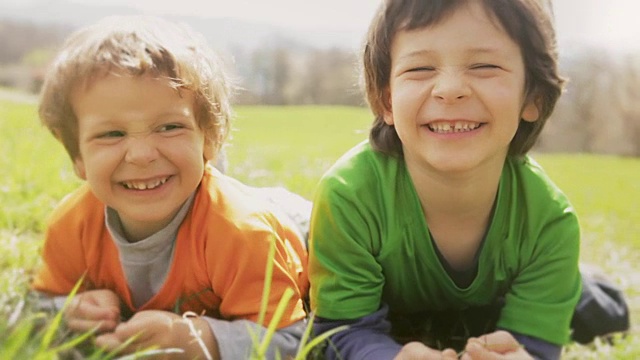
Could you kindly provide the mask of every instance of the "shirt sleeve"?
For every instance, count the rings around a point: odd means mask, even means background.
[[[388,308],[385,304],[381,309],[371,314],[355,320],[332,320],[320,318],[316,318],[314,325],[314,334],[318,335],[342,325],[349,325],[348,329],[339,332],[330,337],[328,345],[325,352],[325,359],[329,360],[344,359],[364,360],[369,359],[377,359],[382,360],[393,359],[400,351],[401,345],[396,342],[388,335],[390,330],[390,323],[386,319]]]
[[[373,200],[359,195],[353,191],[353,187],[343,184],[340,179],[330,178],[320,184],[315,199],[311,222],[309,258],[309,271],[311,286],[311,307],[316,316],[331,319],[356,319],[376,311],[381,307],[382,292],[385,281],[382,266],[375,258],[380,251],[380,231],[386,225],[379,217],[380,212]]]
[[[523,265],[514,279],[511,287],[505,297],[505,304],[497,327],[521,333],[561,346],[569,341],[569,330],[572,317],[581,293],[581,280],[578,266],[579,254],[579,227],[575,213],[567,211],[561,216],[544,224],[535,241],[523,242],[532,248],[523,252],[527,255],[521,261]]]
[[[527,352],[537,360],[556,360],[560,359],[562,348],[561,346],[552,343],[533,337],[517,333],[511,332],[511,333],[518,342],[523,345]]]
[[[265,218],[254,217],[244,221],[245,229],[227,227],[224,231],[229,233],[224,241],[217,241],[215,246],[210,246],[206,249],[207,257],[207,270],[214,291],[221,299],[219,310],[221,318],[231,320],[247,320],[257,323],[259,316],[264,287],[266,266],[269,261],[273,261],[264,325],[270,323],[277,307],[287,289],[293,290],[294,294],[288,301],[277,327],[281,328],[289,326],[305,317],[302,300],[306,292],[300,282],[298,261],[294,259],[295,251],[290,250],[284,231],[273,218],[265,214]],[[269,259],[271,245],[275,246],[273,258]]]
[[[44,243],[41,255],[42,257],[42,264],[37,271],[32,282],[31,287],[35,290],[47,293],[51,295],[67,295],[86,271],[85,256],[81,242],[73,227],[56,224],[51,224],[46,231]]]
[[[248,320],[225,321],[209,317],[204,317],[212,330],[217,342],[221,360],[248,359],[254,346],[254,337],[261,340],[267,329]],[[301,338],[304,332],[306,323],[303,319],[286,327],[277,330],[271,340],[266,355],[266,359],[285,359],[295,357],[299,347]]]
[[[55,313],[61,311],[64,307],[65,302],[66,302],[68,297],[67,295],[51,296],[45,293],[38,291],[32,290],[31,293],[34,297],[36,302],[36,307],[38,311],[42,311],[51,313]]]

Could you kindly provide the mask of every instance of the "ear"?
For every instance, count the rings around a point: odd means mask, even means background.
[[[82,158],[78,155],[75,159],[73,163],[74,171],[77,176],[83,180],[86,180],[86,170]]]
[[[384,92],[383,97],[383,119],[386,124],[390,126],[394,126],[394,120],[392,107],[390,90],[386,89]]]
[[[538,120],[540,115],[540,113],[538,105],[536,99],[530,99],[532,100],[527,100],[523,108],[521,116],[522,119],[528,122],[534,122]]]

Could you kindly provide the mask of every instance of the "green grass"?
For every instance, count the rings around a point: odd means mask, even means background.
[[[564,191],[571,200],[580,218],[582,235],[581,244],[581,260],[585,263],[599,267],[619,285],[623,288],[628,298],[631,313],[632,335],[620,341],[614,347],[604,342],[598,342],[590,346],[570,346],[565,359],[640,359],[640,265],[640,195],[640,159],[599,155],[553,154],[539,154],[534,156],[551,177]]]
[[[57,201],[80,184],[63,149],[39,123],[34,105],[12,103],[0,100],[0,164],[5,173],[0,179],[0,331],[0,350],[8,344],[8,334],[17,329],[17,323],[29,323],[29,312],[19,313],[18,320],[9,327],[9,321],[25,298],[30,277],[39,260],[38,255],[44,223]],[[565,354],[564,359],[640,359],[639,315],[640,310],[640,276],[637,265],[640,259],[640,190],[640,159],[592,155],[541,155],[534,155],[561,188],[568,194],[580,216],[583,234],[582,260],[600,266],[626,291],[632,310],[633,333],[612,347],[604,343],[597,343],[588,347],[572,345]],[[229,174],[249,184],[259,186],[284,186],[308,198],[312,197],[315,185],[323,172],[346,150],[367,137],[366,131],[371,119],[368,109],[336,107],[239,107],[233,135],[228,148]],[[30,345],[37,349],[40,344],[34,343]]]
[[[229,156],[229,173],[241,180],[255,186],[274,186],[281,185],[308,198],[312,195],[315,184],[325,170],[343,153],[358,142],[367,138],[367,129],[371,121],[368,111],[360,108],[340,107],[242,107],[238,109],[230,146],[227,149]]]

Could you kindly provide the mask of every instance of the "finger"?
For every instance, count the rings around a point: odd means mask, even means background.
[[[443,358],[442,352],[432,349],[419,342],[410,342],[403,346],[400,352],[395,359],[407,359],[438,360],[442,360]]]
[[[113,331],[119,323],[119,318],[112,312],[98,310],[95,312],[85,310],[81,311],[77,311],[74,313],[65,313],[65,322],[70,329],[74,331],[84,332],[85,331],[94,330],[99,333],[107,331]]]
[[[441,356],[443,360],[457,360],[458,358],[456,351],[455,351],[452,349],[446,349],[442,352]]]
[[[109,352],[115,351],[121,347],[123,343],[115,334],[111,333],[107,333],[99,336],[95,338],[95,345],[100,348],[104,349]]]
[[[129,354],[149,347],[144,340],[137,337],[127,337],[117,331],[120,326],[116,330],[116,331],[98,336],[95,340],[95,345],[109,352],[114,352],[118,354]]]
[[[492,352],[488,350],[481,344],[475,341],[472,341],[467,344],[465,348],[465,354],[460,358],[466,360],[492,360],[498,359],[500,355]]]
[[[126,352],[134,351],[155,345],[153,337],[154,328],[145,328],[145,324],[130,320],[129,322],[122,323],[117,326],[112,334],[122,343],[127,345]]]
[[[521,346],[517,340],[509,332],[502,330],[501,330],[482,336],[479,340],[484,343],[484,347],[492,351],[502,354],[518,350]]]
[[[118,296],[114,292],[110,290],[102,289],[104,290],[98,290],[94,293],[93,300],[97,305],[104,307],[114,307],[119,308],[120,304],[120,300]]]
[[[110,320],[95,320],[76,318],[71,318],[66,321],[67,327],[73,331],[77,332],[81,332],[94,331],[97,333],[102,333],[112,331],[116,328],[117,322]]]
[[[90,320],[108,320],[117,321],[119,318],[119,309],[115,307],[104,307],[98,306],[94,303],[89,301],[83,301],[80,299],[74,299],[70,307],[65,313],[65,317],[70,318],[78,318]]]

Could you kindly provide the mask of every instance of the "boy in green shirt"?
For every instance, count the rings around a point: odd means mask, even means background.
[[[562,345],[569,341],[569,326],[582,289],[578,267],[580,228],[572,205],[527,153],[536,140],[561,93],[563,82],[557,71],[554,33],[549,5],[542,0],[482,1],[388,0],[382,4],[370,27],[363,54],[366,94],[375,117],[369,142],[361,144],[343,156],[321,180],[314,202],[310,244],[311,308],[318,317],[317,332],[348,323],[350,329],[332,337],[335,347],[327,350],[327,358],[364,359],[457,359],[454,347],[465,352],[464,358],[559,358]]]

